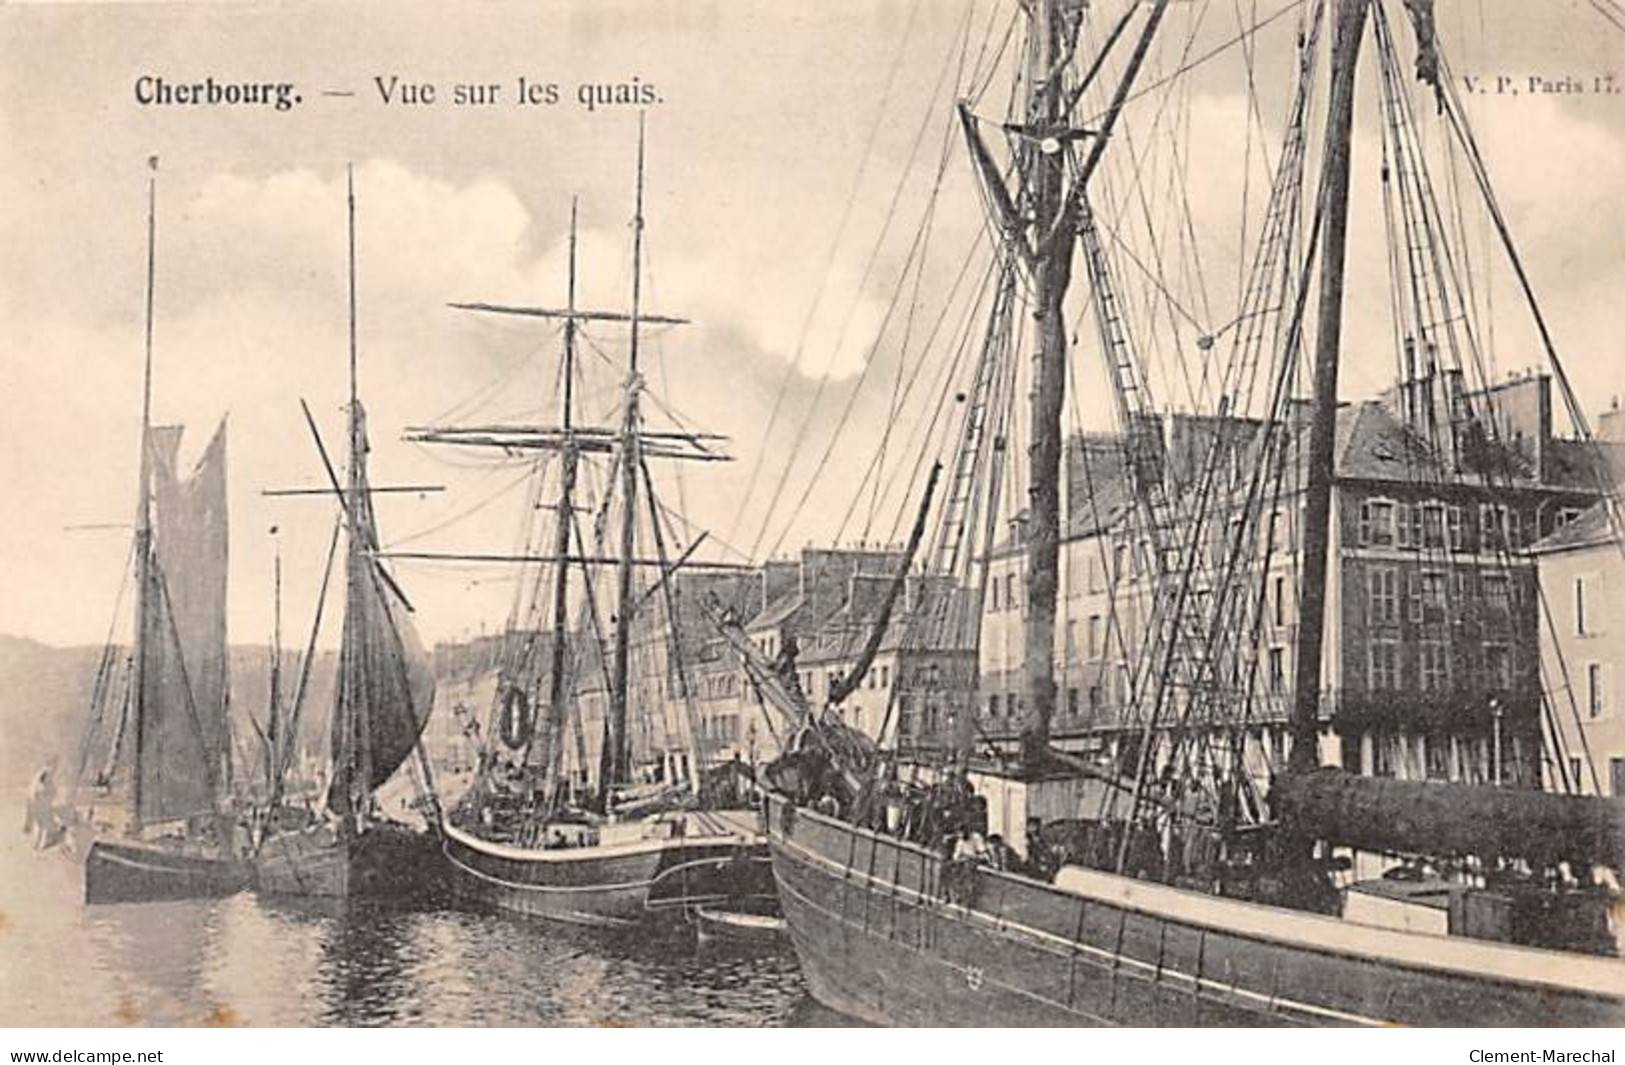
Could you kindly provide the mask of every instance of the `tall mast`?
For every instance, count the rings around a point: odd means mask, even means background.
[[[1047,748],[1056,692],[1053,657],[1057,591],[1061,433],[1066,351],[1066,329],[1063,306],[1071,275],[1074,229],[1068,222],[1064,188],[1066,157],[1061,151],[1041,151],[1025,146],[1034,230],[1040,237],[1035,249],[1033,306],[1039,333],[1030,398],[1029,497],[1023,683],[1027,714],[1021,737],[1024,763],[1036,765]],[[1063,88],[1058,66],[1069,50],[1063,16],[1057,0],[1044,0],[1033,14],[1036,40],[1032,53],[1028,121],[1045,131],[1058,131],[1063,119]]]
[[[562,759],[562,738],[566,695],[565,675],[569,565],[567,559],[573,522],[573,497],[579,453],[572,430],[573,391],[577,260],[577,202],[572,198],[570,223],[567,303],[568,315],[565,319],[561,424],[563,432],[561,485],[556,514],[557,525],[554,542],[554,553],[558,560],[554,585],[548,734],[545,801],[551,804]]]
[[[607,802],[610,787],[628,776],[627,691],[630,627],[634,601],[633,563],[637,509],[637,476],[640,465],[638,400],[641,383],[638,370],[642,240],[643,230],[644,120],[640,112],[638,137],[636,201],[634,220],[634,267],[630,321],[629,364],[621,447],[621,469],[623,485],[623,501],[618,572],[618,590],[612,684],[607,732],[608,745],[601,767],[601,789]]]
[[[132,783],[132,829],[139,829],[142,817],[143,785],[143,752],[146,727],[145,680],[151,583],[150,444],[154,317],[155,267],[155,197],[158,156],[149,158],[148,237],[145,306],[145,343],[137,521],[136,530],[137,586],[133,687],[134,749]]]
[[[1031,207],[1032,245],[1020,245],[1032,275],[1034,316],[1039,330],[1030,401],[1029,506],[1027,527],[1025,628],[1022,689],[1027,709],[1021,739],[1023,763],[1032,768],[1041,762],[1047,750],[1056,692],[1053,661],[1059,561],[1059,497],[1067,339],[1064,315],[1079,217],[1088,181],[1099,163],[1169,1],[1156,0],[1097,130],[1086,131],[1094,139],[1068,188],[1066,174],[1072,155],[1062,146],[1086,132],[1070,128],[1070,109],[1083,88],[1069,90],[1063,75],[1076,48],[1082,15],[1078,8],[1069,19],[1063,0],[1044,0],[1029,6],[1036,36],[1029,58],[1028,130],[1038,135],[1018,149],[1018,163],[1026,181],[1022,205]],[[1012,212],[1006,219],[1006,229],[1015,232],[1020,217]]]
[[[358,812],[363,821],[367,815],[366,785],[370,778],[370,721],[365,719],[366,700],[357,688],[360,631],[354,614],[359,594],[358,583],[361,567],[367,564],[366,522],[363,517],[364,473],[365,449],[362,414],[358,394],[358,369],[355,204],[352,164],[347,166],[349,401],[348,407],[349,465],[347,486],[349,530],[346,570],[346,621],[343,631],[339,712],[345,715],[342,732],[350,748],[346,753],[347,807],[352,816]],[[356,830],[356,816],[345,818],[346,832]]]
[[[1334,474],[1334,448],[1347,231],[1353,110],[1358,58],[1369,0],[1335,0],[1337,13],[1322,181],[1323,242],[1304,523],[1301,611],[1296,652],[1292,730],[1293,740],[1287,770],[1302,773],[1318,765],[1319,701],[1329,547],[1331,497]]]
[[[281,703],[281,660],[282,654],[281,635],[282,605],[281,598],[282,576],[282,564],[278,526],[271,526],[271,532],[275,546],[274,565],[274,608],[268,720],[267,731],[267,744],[270,752],[267,764],[267,783],[275,789],[280,759]]]

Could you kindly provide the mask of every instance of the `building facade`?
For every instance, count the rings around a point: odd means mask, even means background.
[[[1550,678],[1548,699],[1556,727],[1546,765],[1546,786],[1549,790],[1625,798],[1625,714],[1621,707],[1617,684],[1625,671],[1625,556],[1601,502],[1534,546],[1540,596],[1552,621],[1539,644],[1546,677]]]

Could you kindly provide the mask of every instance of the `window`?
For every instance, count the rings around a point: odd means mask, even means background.
[[[1369,646],[1370,662],[1370,688],[1375,691],[1390,691],[1399,688],[1399,645],[1395,641],[1380,640],[1372,642]]]
[[[1066,693],[1066,713],[1071,714],[1075,714],[1079,712],[1078,691],[1077,687],[1069,687]]]
[[[1408,575],[1409,603],[1409,617],[1412,622],[1420,622],[1423,617],[1423,596],[1421,575],[1417,573],[1412,573]]]
[[[1511,649],[1507,644],[1485,644],[1485,681],[1489,686],[1502,690],[1510,689],[1512,685],[1512,672]]]
[[[1446,609],[1445,575],[1437,572],[1425,572],[1420,575],[1422,605],[1425,610],[1435,612],[1442,612]]]
[[[1372,750],[1373,758],[1372,775],[1384,777],[1394,777],[1394,764],[1392,738],[1382,733],[1374,733],[1372,737]]]
[[[1094,684],[1089,687],[1088,691],[1089,707],[1091,711],[1098,711],[1102,705],[1103,699],[1102,690],[1099,684]]]
[[[1569,756],[1569,782],[1575,794],[1583,793],[1582,768],[1582,759],[1577,756]]]
[[[1593,719],[1600,718],[1607,710],[1605,683],[1605,667],[1598,663],[1587,663],[1586,668],[1586,703],[1589,717]]]
[[[1577,508],[1568,507],[1559,509],[1556,515],[1554,523],[1554,531],[1564,527],[1581,516],[1582,511]]]
[[[1459,552],[1466,550],[1466,542],[1464,528],[1463,508],[1458,505],[1449,505],[1446,511],[1447,523],[1447,536],[1448,546],[1451,551]]]
[[[1419,664],[1420,686],[1423,691],[1432,692],[1443,692],[1449,685],[1448,647],[1443,641],[1423,641],[1419,646]]]
[[[1426,775],[1429,780],[1448,780],[1450,776],[1450,739],[1441,735],[1430,735],[1425,738]]]
[[[1285,650],[1281,647],[1271,647],[1268,652],[1270,692],[1278,694],[1285,690]]]
[[[1364,772],[1360,735],[1353,733],[1345,733],[1340,738],[1340,764],[1343,769],[1351,773],[1359,774]]]
[[[1277,627],[1283,627],[1285,623],[1284,599],[1285,595],[1285,576],[1278,575],[1273,578],[1272,590],[1273,594],[1273,624]]]
[[[1401,503],[1395,506],[1395,541],[1397,546],[1404,548],[1420,546],[1420,509],[1409,504]],[[1417,523],[1414,528],[1413,521]]]
[[[1442,549],[1445,545],[1445,508],[1442,503],[1432,502],[1421,505],[1420,509],[1422,520],[1422,533],[1421,546],[1426,549]]]
[[[1359,542],[1363,545],[1392,545],[1395,541],[1394,514],[1395,506],[1391,500],[1368,499],[1361,504],[1359,531]]]
[[[1016,609],[1018,605],[1016,595],[1015,574],[1007,574],[1005,580],[1005,609]]]
[[[888,687],[889,683],[889,667],[885,665],[880,666],[879,681],[879,685],[883,688]]]
[[[1127,577],[1127,560],[1128,548],[1126,544],[1119,543],[1113,546],[1113,568],[1112,575],[1114,581],[1119,581]]]
[[[1481,549],[1486,551],[1517,548],[1521,546],[1520,514],[1502,504],[1480,504]]]
[[[1599,607],[1603,599],[1604,588],[1600,574],[1594,572],[1575,576],[1574,584],[1575,635],[1593,637],[1603,634],[1603,617]]]
[[[1093,593],[1102,591],[1101,563],[1097,554],[1090,552],[1087,559],[1087,590]]]
[[[1398,622],[1398,583],[1396,571],[1391,567],[1372,567],[1369,571],[1369,595],[1370,621],[1374,624],[1392,624]]]
[[[989,696],[988,713],[989,717],[995,719],[1000,717],[1001,701],[1001,696],[996,693]]]
[[[1089,661],[1098,660],[1101,655],[1101,615],[1096,614],[1090,616],[1087,620],[1086,634],[1087,644],[1087,654]]]
[[[1504,611],[1508,609],[1510,604],[1509,577],[1504,573],[1486,573],[1481,578],[1484,598],[1486,606],[1491,609]]]
[[[1074,619],[1067,619],[1065,623],[1064,656],[1064,661],[1069,663],[1075,660],[1077,656],[1076,623]]]
[[[996,612],[1001,609],[1000,602],[1000,592],[1001,582],[995,577],[990,583],[989,612]]]

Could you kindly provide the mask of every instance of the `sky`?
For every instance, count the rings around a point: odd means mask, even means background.
[[[684,469],[666,496],[712,538],[701,557],[737,561],[831,540],[892,539],[909,497],[910,435],[932,408],[934,364],[906,389],[933,318],[953,309],[959,269],[977,274],[985,229],[960,144],[950,139],[953,98],[975,75],[956,56],[992,54],[1016,6],[991,0],[877,0],[815,4],[562,1],[546,5],[298,4],[6,5],[0,19],[0,465],[10,512],[0,533],[0,632],[61,644],[100,642],[113,619],[129,530],[67,527],[128,522],[134,502],[141,393],[148,157],[157,156],[154,420],[186,424],[193,455],[221,416],[230,424],[233,642],[260,643],[270,634],[272,552],[283,553],[288,628],[310,617],[333,509],[321,498],[264,498],[263,488],[318,485],[323,474],[298,407],[308,400],[329,443],[341,440],[347,369],[345,171],[355,166],[360,391],[369,413],[374,483],[445,485],[443,493],[380,500],[384,542],[458,553],[510,550],[523,512],[522,467],[401,442],[403,427],[442,420],[553,419],[558,336],[546,323],[454,312],[450,300],[562,305],[571,197],[579,198],[581,303],[623,309],[629,300],[637,106],[582,106],[579,87],[647,86],[644,309],[694,321],[646,335],[651,424],[726,433],[736,462]],[[1615,349],[1625,258],[1625,95],[1529,93],[1529,76],[1625,79],[1625,36],[1584,4],[1439,0],[1439,25],[1458,75],[1511,78],[1522,92],[1467,99],[1487,163],[1575,385],[1594,416],[1625,383]],[[1245,233],[1254,231],[1267,174],[1257,147],[1279,136],[1290,82],[1295,10],[1196,68],[1181,84],[1181,181],[1138,201],[1112,151],[1104,186],[1125,242],[1158,228],[1176,185],[1189,213],[1204,276],[1173,284],[1192,317],[1212,330],[1227,322]],[[1386,314],[1375,106],[1364,106],[1357,129],[1349,317],[1356,323],[1343,393],[1369,396],[1391,377]],[[429,641],[500,627],[512,591],[500,570],[404,564],[397,569]],[[1141,79],[1156,80],[1291,4],[1290,0],[1180,0]],[[140,106],[135,85],[144,75],[178,83],[293,82],[303,101],[293,108]],[[1486,267],[1498,373],[1541,363],[1505,268]],[[582,416],[612,417],[625,343],[608,327],[593,330]],[[1078,369],[1079,423],[1104,416],[1103,379]],[[383,103],[377,83],[435,84],[434,104]],[[1156,153],[1155,94],[1124,118]],[[500,84],[495,105],[455,107],[455,85]],[[516,104],[518,78],[559,87],[554,105]],[[1390,3],[1398,41],[1411,47],[1401,5]],[[1102,3],[1093,25],[1107,26],[1123,3]],[[997,113],[995,88],[978,97],[977,113]],[[1482,252],[1487,231],[1472,226],[1467,243]],[[894,488],[872,497],[876,469]]]

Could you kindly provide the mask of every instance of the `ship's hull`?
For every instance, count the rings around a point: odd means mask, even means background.
[[[448,824],[442,841],[452,890],[459,899],[473,905],[579,925],[606,927],[634,926],[661,914],[680,916],[701,905],[741,897],[760,897],[773,891],[772,875],[765,844],[742,837],[721,836],[651,840],[553,850],[517,847],[491,842]]]
[[[271,836],[264,843],[254,861],[255,890],[265,895],[330,899],[380,899],[407,901],[431,896],[439,885],[436,838],[431,834],[389,822],[375,822],[353,838],[338,838],[326,825]]]
[[[1226,1025],[1616,1026],[1625,1023],[1625,963],[1456,938],[1403,933],[1195,893],[1091,871],[1066,871],[1066,889],[985,868],[974,869],[969,905],[946,901],[942,881],[944,861],[922,848],[800,808],[775,795],[769,799],[768,838],[783,912],[813,996],[828,1007],[873,1023],[911,1026]]]
[[[91,843],[84,862],[85,903],[102,904],[166,901],[229,896],[250,886],[251,872],[248,863],[155,842],[98,839]]]

